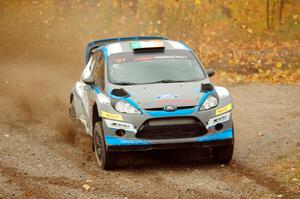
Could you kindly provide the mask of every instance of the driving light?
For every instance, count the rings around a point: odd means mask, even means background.
[[[117,111],[122,113],[135,114],[141,114],[141,112],[130,104],[128,102],[124,101],[118,101],[115,105],[116,112]]]
[[[218,99],[215,97],[211,95],[210,96],[209,95],[201,106],[200,110],[206,110],[216,107],[218,104]]]

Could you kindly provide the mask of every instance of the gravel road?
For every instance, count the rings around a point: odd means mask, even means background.
[[[68,119],[67,105],[68,101],[68,95],[72,85],[79,76],[80,68],[56,63],[37,61],[14,60],[1,63],[0,85],[0,198],[145,198],[296,198],[300,198],[300,182],[295,182],[292,186],[288,186],[275,178],[277,170],[271,167],[277,163],[279,157],[288,157],[287,161],[299,158],[300,152],[300,86],[266,85],[262,84],[240,85],[229,87],[234,99],[234,119],[236,130],[235,151],[233,160],[229,166],[214,164],[206,150],[184,150],[158,151],[138,153],[121,154],[119,168],[114,171],[102,171],[97,167],[95,158],[90,146],[91,142],[90,138],[83,135],[73,135]]]

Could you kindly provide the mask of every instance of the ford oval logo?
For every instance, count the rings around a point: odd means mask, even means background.
[[[171,112],[172,111],[176,111],[177,109],[178,108],[174,105],[167,105],[163,108],[166,112],[167,111]]]

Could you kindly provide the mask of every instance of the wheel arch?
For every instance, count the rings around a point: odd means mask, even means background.
[[[94,129],[96,122],[101,121],[102,121],[102,118],[100,116],[98,107],[96,102],[94,102],[92,109],[92,137],[94,137]],[[92,144],[92,150],[95,151],[94,141]]]
[[[74,98],[73,93],[71,93],[69,100],[70,104],[71,104]]]
[[[102,121],[102,119],[99,113],[99,111],[96,101],[93,105],[93,109],[92,112],[93,110],[92,123],[92,127],[94,128],[95,123],[99,121]]]

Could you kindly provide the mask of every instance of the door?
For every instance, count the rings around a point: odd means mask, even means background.
[[[80,81],[77,82],[75,86],[74,99],[75,107],[75,111],[78,118],[82,124],[84,124],[87,133],[91,134],[91,129],[92,131],[90,120],[92,117],[90,109],[90,100],[91,96],[90,96],[92,91],[91,86],[84,83],[83,79],[88,77],[92,75],[92,72],[96,64],[97,60],[97,55],[95,54],[91,56],[89,61],[82,73]]]
[[[96,96],[99,92],[104,93],[104,60],[103,53],[101,52],[97,52],[97,54],[95,64],[91,72],[91,74],[93,78],[95,81],[95,85],[90,86],[88,85],[87,93],[87,97],[88,103],[89,109],[88,107],[89,112],[88,117],[89,115],[89,125],[91,128],[92,130],[93,125],[92,120],[93,122],[93,107],[95,103]]]

